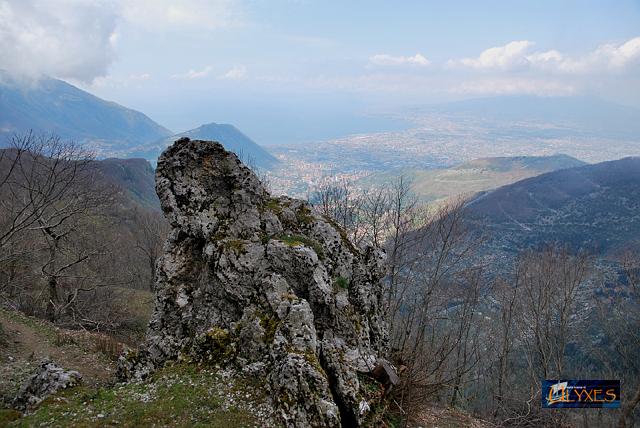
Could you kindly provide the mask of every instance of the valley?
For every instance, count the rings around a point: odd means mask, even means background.
[[[497,122],[479,117],[460,116],[440,113],[425,113],[411,118],[416,127],[406,131],[349,136],[333,140],[307,144],[267,147],[287,168],[273,170],[271,180],[274,190],[298,196],[306,195],[312,187],[326,179],[356,181],[373,174],[401,171],[429,170],[453,167],[473,160],[490,157],[543,156],[564,154],[585,162],[594,163],[638,154],[640,141],[635,137],[628,135],[613,138],[585,131],[575,126],[558,127],[555,123],[521,122]]]
[[[539,373],[563,375],[566,366],[588,379],[611,373],[636,389],[638,283],[640,238],[639,110],[584,97],[499,97],[403,108],[384,116],[412,126],[298,144],[262,145],[232,124],[210,122],[176,134],[139,112],[102,100],[59,79],[44,79],[38,86],[18,88],[0,77],[0,345],[0,424],[92,426],[281,426],[501,426],[516,418],[526,426],[579,426],[578,412],[560,416],[529,407],[531,399],[539,400]],[[591,418],[605,425],[628,417],[614,413]],[[63,382],[75,378],[79,371],[85,385]],[[40,378],[45,379],[45,391],[38,392]]]

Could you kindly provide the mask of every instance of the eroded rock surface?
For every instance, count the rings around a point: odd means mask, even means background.
[[[79,372],[75,371],[66,370],[58,366],[53,362],[48,360],[44,360],[36,371],[22,386],[19,393],[13,403],[15,408],[22,410],[28,410],[33,408],[49,396],[60,390],[77,385],[81,382],[82,378]]]
[[[136,353],[122,358],[119,370],[123,378],[143,377],[167,361],[176,360],[208,361],[220,365],[233,365],[248,370],[265,379],[283,422],[288,426],[354,426],[370,422],[383,392],[382,386],[368,375],[386,351],[387,333],[380,306],[384,256],[379,249],[354,247],[331,221],[314,213],[306,202],[284,197],[271,197],[254,173],[218,143],[180,139],[163,153],[158,162],[156,186],[163,210],[172,227],[157,269],[155,312],[148,330],[146,344]]]

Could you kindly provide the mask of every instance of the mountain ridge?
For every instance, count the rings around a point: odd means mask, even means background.
[[[153,141],[171,134],[171,131],[155,122],[143,113],[123,106],[114,102],[104,100],[61,80],[48,78],[44,78],[32,84],[27,84],[12,79],[8,74],[0,72],[0,137],[29,131],[54,133],[63,138],[76,140],[81,143],[88,144],[101,156],[124,156],[137,145]]]
[[[640,236],[640,157],[626,157],[621,159],[555,171],[529,178],[479,194],[467,203],[467,208],[471,221],[490,231],[488,247],[498,251],[514,252],[527,248],[536,247],[549,242],[559,242],[577,249],[583,249],[609,256],[626,248],[631,248],[640,244],[640,240],[634,237]]]
[[[253,163],[260,168],[269,169],[277,165],[280,161],[266,150],[255,142],[232,124],[220,124],[211,122],[190,130],[185,131],[157,141],[152,144],[145,146],[148,150],[161,152],[175,141],[185,137],[194,140],[205,140],[216,141],[222,144],[226,149],[235,153],[246,163]]]

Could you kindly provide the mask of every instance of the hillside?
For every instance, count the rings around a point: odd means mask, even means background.
[[[480,158],[448,169],[411,169],[379,173],[373,175],[359,181],[363,187],[378,186],[391,181],[401,175],[411,180],[414,192],[423,202],[436,202],[460,195],[468,195],[513,183],[520,180],[556,170],[584,165],[585,163],[568,155],[559,154],[550,156],[527,156]]]
[[[125,190],[130,200],[142,205],[143,207],[158,210],[160,209],[159,201],[155,191],[155,173],[149,161],[137,158],[131,159],[124,159],[111,158],[96,162],[97,169],[112,183]]]
[[[48,322],[0,308],[0,404],[0,426],[93,426],[100,425],[147,426],[154,425],[190,426],[197,424],[233,427],[260,426],[269,415],[266,394],[258,384],[230,378],[230,372],[184,364],[167,367],[146,382],[113,386],[117,358],[124,345],[103,333],[69,330],[57,327]],[[22,418],[20,412],[8,408],[19,387],[32,374],[43,358],[50,358],[65,368],[79,371],[83,378],[83,385],[59,393],[54,399],[46,400],[39,409]],[[125,290],[122,298],[140,305],[139,291]]]
[[[156,156],[168,146],[178,139],[185,137],[196,140],[207,140],[220,142],[226,149],[235,153],[246,163],[253,163],[260,168],[269,169],[277,165],[280,162],[276,158],[234,126],[229,124],[225,124],[209,123],[188,131],[165,138],[147,147],[150,153],[156,152]]]
[[[254,427],[277,426],[266,387],[245,374],[203,365],[184,363],[167,366],[145,381],[127,384],[114,384],[115,361],[123,345],[105,334],[61,329],[47,322],[15,312],[0,309],[0,405],[0,426],[63,426],[76,427],[116,425],[128,427],[151,426],[173,426],[184,427],[195,426]],[[50,357],[65,368],[79,371],[83,377],[83,385],[57,393],[27,416],[7,407],[19,387],[33,372],[42,358]],[[470,427],[481,428],[493,426],[485,421],[473,418],[457,410],[426,407],[410,422],[409,427],[444,425],[452,427]]]
[[[556,171],[527,179],[479,195],[467,205],[471,218],[489,232],[489,248],[499,251],[511,252],[531,246],[538,246],[544,243],[557,241],[569,244],[575,248],[584,248],[606,256],[626,247],[638,245],[640,234],[640,157],[631,157],[618,160]]]
[[[159,211],[160,207],[158,198],[155,189],[155,172],[148,160],[136,158],[130,159],[107,158],[109,159],[97,160],[93,162],[93,167],[97,170],[100,175],[99,182],[115,186],[120,190],[123,197],[119,200],[121,204],[130,208],[138,205],[145,208]],[[10,169],[10,159],[13,159],[12,149],[0,149],[0,167]],[[28,162],[24,164],[29,168],[31,164]]]
[[[5,73],[0,71],[0,144],[7,135],[33,130],[37,132],[54,133],[65,139],[71,139],[90,144],[90,148],[97,151],[99,156],[126,156],[138,145],[158,140],[171,134],[170,131],[158,124],[142,113],[122,106],[113,102],[105,101],[61,80],[47,78],[37,82],[27,83],[14,81]]]

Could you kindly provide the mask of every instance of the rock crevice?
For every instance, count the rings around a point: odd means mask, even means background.
[[[194,360],[224,365],[232,364],[265,377],[282,421],[288,426],[359,426],[375,417],[375,409],[382,399],[383,387],[367,376],[387,349],[387,333],[381,307],[384,254],[374,247],[355,248],[332,222],[314,213],[306,202],[284,197],[272,197],[252,171],[218,143],[180,139],[160,156],[156,176],[156,187],[163,210],[172,228],[157,266],[156,305],[145,343],[138,352],[122,357],[119,369],[122,378],[142,377],[168,361]]]

